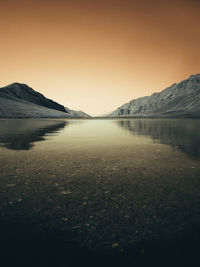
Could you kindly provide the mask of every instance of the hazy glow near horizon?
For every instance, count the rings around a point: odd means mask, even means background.
[[[107,113],[115,109],[122,104],[140,96],[149,95],[185,78],[200,71],[200,21],[199,16],[200,2],[196,0],[173,0],[166,1],[154,0],[150,1],[146,0],[137,1],[131,0],[76,0],[72,1],[56,0],[15,0],[0,1],[1,21],[0,25],[1,73],[0,86],[4,86],[15,81],[26,83],[34,89],[71,109],[82,110],[92,115],[99,115]]]

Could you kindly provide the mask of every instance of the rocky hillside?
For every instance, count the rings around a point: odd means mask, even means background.
[[[56,117],[70,117],[64,106],[57,103],[52,100],[47,98],[38,92],[37,92],[25,84],[14,83],[10,85],[2,88],[0,88],[0,117],[8,118],[13,117],[51,117],[49,118]]]
[[[89,118],[92,117],[88,114],[82,111],[70,110],[69,108],[65,107],[66,111],[70,114],[71,117],[76,118]]]
[[[107,116],[115,117],[118,116],[149,117],[200,117],[200,74],[196,74],[189,77],[188,79],[184,80],[177,84],[174,84],[166,89],[159,93],[155,93],[150,96],[147,96],[132,100],[130,102],[123,105],[116,110]]]

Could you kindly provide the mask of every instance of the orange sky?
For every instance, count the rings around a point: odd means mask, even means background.
[[[130,0],[39,0],[0,0],[0,75],[0,86],[4,86],[15,81],[26,83],[34,89],[72,109],[82,110],[92,115],[100,115],[110,112],[131,99],[157,92],[172,84],[200,71],[200,1],[196,0],[159,0],[142,0],[138,1]]]

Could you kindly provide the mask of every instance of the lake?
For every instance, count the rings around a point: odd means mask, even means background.
[[[85,263],[92,266],[194,266],[199,261],[200,205],[200,120],[193,119],[11,119],[0,119],[0,215],[1,253],[9,266],[79,266]]]

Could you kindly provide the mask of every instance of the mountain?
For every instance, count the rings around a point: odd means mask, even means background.
[[[70,110],[69,108],[65,107],[66,111],[69,113],[70,117],[77,118],[89,118],[92,117],[88,114],[82,111]]]
[[[123,105],[116,110],[107,116],[116,117],[120,116],[128,117],[126,116],[141,117],[196,117],[200,116],[200,74],[195,75],[191,75],[188,79],[186,79],[177,84],[174,84],[166,89],[159,93],[155,93],[150,96],[147,96],[132,100],[130,102]]]
[[[52,100],[47,98],[38,92],[37,92],[25,84],[14,83],[0,89],[0,117],[7,117],[5,118],[14,117],[47,117],[51,118],[55,117],[70,117],[64,106],[57,103]]]

